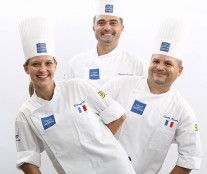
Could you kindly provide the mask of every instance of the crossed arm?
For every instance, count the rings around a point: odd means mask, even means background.
[[[21,167],[22,171],[26,174],[42,174],[38,167],[32,164],[26,163],[24,163]]]
[[[170,173],[171,174],[189,174],[191,171],[191,169],[184,168],[176,165]]]
[[[126,115],[125,114],[123,115],[118,119],[108,124],[107,125],[107,126],[111,131],[114,135],[115,134],[121,126],[126,118]]]

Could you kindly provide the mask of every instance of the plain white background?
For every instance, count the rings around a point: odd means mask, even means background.
[[[1,113],[0,130],[1,135],[0,148],[0,174],[18,174],[22,173],[15,168],[16,154],[14,124],[17,111],[20,106],[28,97],[28,89],[29,79],[23,70],[24,57],[20,41],[18,30],[18,21],[22,18],[37,15],[47,15],[53,18],[55,26],[56,48],[56,57],[58,61],[58,67],[56,75],[56,80],[63,80],[67,61],[74,55],[78,53],[95,47],[96,41],[92,29],[92,21],[93,15],[91,11],[93,3],[92,0],[60,0],[56,1],[48,0],[12,0],[8,0],[4,2],[0,1],[0,77],[1,81],[0,90],[0,109]],[[155,37],[159,22],[166,17],[173,17],[181,19],[190,24],[191,28],[186,46],[184,66],[184,71],[181,77],[176,81],[175,86],[188,101],[194,110],[198,119],[203,149],[203,157],[201,169],[191,173],[198,174],[206,174],[207,168],[207,150],[206,141],[207,137],[206,133],[207,113],[206,109],[207,87],[206,55],[207,51],[207,14],[203,0],[139,0],[120,0],[122,4],[125,29],[120,40],[121,45],[132,52],[142,57],[149,63],[152,51],[153,43]],[[160,174],[164,174],[168,173],[175,163],[177,155],[176,150],[176,146],[172,146]],[[44,174],[56,174],[44,152],[42,158],[42,165],[41,169]]]

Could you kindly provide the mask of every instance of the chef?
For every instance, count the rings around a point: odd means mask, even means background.
[[[117,78],[107,83],[103,88],[103,92],[110,94],[112,98],[117,100],[126,110],[127,119],[126,120],[116,135],[117,139],[123,146],[131,160],[137,174],[158,174],[161,168],[171,144],[176,143],[178,147],[178,156],[176,164],[170,174],[187,174],[193,169],[200,169],[201,157],[202,153],[198,125],[195,115],[192,109],[183,97],[171,86],[174,82],[181,74],[183,70],[183,64],[182,66],[186,26],[181,21],[174,19],[166,19],[162,24],[159,30],[149,68],[148,69],[148,77],[139,77]]]
[[[30,77],[34,90],[32,96],[20,107],[16,120],[16,135],[17,157],[17,167],[26,173],[41,174],[41,153],[45,150],[58,174],[135,174],[133,167],[126,153],[122,147],[114,137],[113,135],[123,122],[125,118],[124,109],[116,102],[102,92],[93,87],[83,80],[74,79],[69,81],[55,82],[53,78],[57,66],[57,62],[55,58],[52,28],[48,20],[43,17],[33,17],[22,20],[19,26],[21,39],[25,57],[24,70]]]

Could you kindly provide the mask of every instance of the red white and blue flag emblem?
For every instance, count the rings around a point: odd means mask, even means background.
[[[165,122],[165,126],[172,128],[174,124],[174,122],[170,120],[166,120]]]

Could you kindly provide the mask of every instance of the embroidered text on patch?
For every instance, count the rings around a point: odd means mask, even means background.
[[[131,109],[131,111],[137,114],[142,115],[145,109],[146,106],[147,105],[137,100],[135,100]]]
[[[169,52],[170,47],[170,43],[164,42],[161,43],[160,51]]]
[[[100,79],[99,69],[89,69],[89,79],[93,80],[97,80]]]
[[[41,118],[42,123],[44,130],[48,129],[49,128],[56,124],[55,118],[54,115],[49,115],[51,116]]]
[[[37,43],[36,45],[37,49],[37,53],[47,53],[46,43]]]
[[[113,5],[107,4],[105,6],[105,12],[108,13],[113,13]]]

